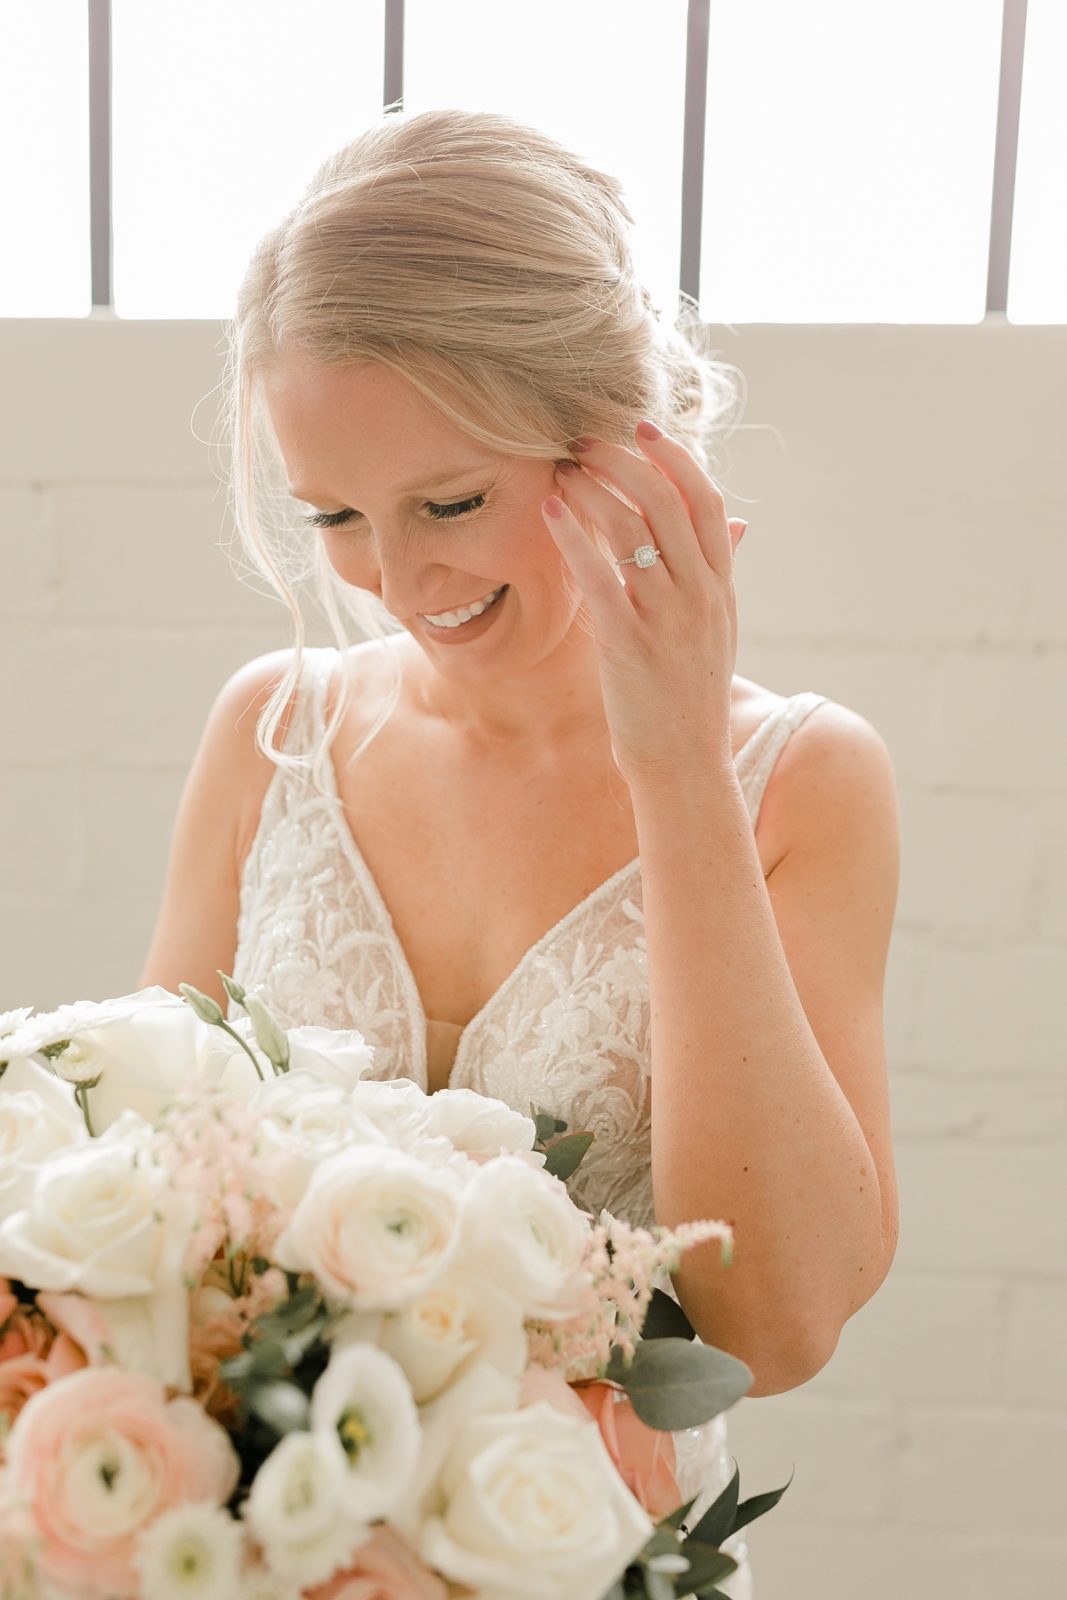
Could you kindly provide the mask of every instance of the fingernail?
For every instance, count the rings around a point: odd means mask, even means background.
[[[571,442],[571,449],[577,453],[582,453],[592,447],[594,440],[589,437],[581,437]]]

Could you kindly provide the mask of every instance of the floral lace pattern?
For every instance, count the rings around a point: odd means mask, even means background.
[[[531,1102],[596,1137],[570,1184],[574,1201],[597,1217],[602,1207],[640,1227],[652,1224],[650,1010],[638,857],[592,891],[537,942],[463,1031],[447,1084],[492,1096],[528,1114]],[[325,792],[319,792],[306,774],[277,768],[264,800],[259,825],[243,868],[234,979],[263,1001],[286,1027],[308,1024],[359,1029],[376,1053],[369,1075],[381,1080],[406,1075],[428,1090],[426,1020],[414,979],[385,905],[341,809],[332,762],[325,761]],[[767,779],[788,736],[825,697],[805,690],[772,711],[737,755],[735,766],[754,828]],[[723,1417],[674,1435],[682,1497],[702,1492],[688,1519],[691,1527],[733,1475]],[[334,648],[305,649],[300,692],[288,727],[286,750],[307,752],[321,735]],[[752,1595],[742,1534],[727,1548],[743,1566],[719,1587],[735,1600]],[[659,1285],[678,1298],[665,1273]]]

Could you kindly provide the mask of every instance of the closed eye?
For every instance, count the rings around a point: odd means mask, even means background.
[[[463,501],[444,504],[426,502],[428,514],[435,520],[446,520],[463,515],[480,507],[485,501],[485,494],[480,494]],[[303,519],[311,526],[326,528],[338,527],[346,523],[356,514],[349,510],[336,513],[326,513],[318,512],[307,516]]]

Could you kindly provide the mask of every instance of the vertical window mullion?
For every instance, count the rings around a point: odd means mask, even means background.
[[[383,111],[403,111],[404,4],[404,0],[385,0],[384,31],[383,104]]]
[[[695,305],[699,302],[707,97],[710,0],[689,0],[687,17],[685,90],[683,138],[679,305],[683,294],[691,296]]]
[[[1006,313],[1017,160],[1026,22],[1027,0],[1004,0],[992,200],[991,206],[986,311]]]
[[[112,307],[112,210],[111,107],[112,83],[111,58],[111,0],[88,0],[89,146],[92,308]]]

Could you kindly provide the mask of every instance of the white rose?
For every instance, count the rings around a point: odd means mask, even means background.
[[[274,1247],[274,1261],[286,1271],[313,1272],[326,1293],[364,1310],[396,1309],[437,1281],[451,1260],[458,1244],[463,1188],[461,1180],[446,1168],[433,1168],[390,1146],[362,1145],[334,1156],[317,1168],[304,1195]]]
[[[332,1342],[337,1347],[356,1341],[372,1344],[387,1352],[402,1367],[416,1401],[421,1405],[435,1398],[462,1370],[478,1361],[487,1362],[508,1376],[522,1376],[529,1351],[522,1310],[515,1300],[478,1273],[453,1265],[435,1285],[394,1313],[350,1313],[337,1325]]]
[[[325,1084],[350,1090],[372,1065],[374,1052],[358,1030],[333,1029],[311,1025],[302,1025],[286,1030],[290,1050],[289,1071],[306,1071]]]
[[[615,1469],[595,1421],[568,1416],[543,1400],[515,1412],[475,1416],[462,1425],[439,1476],[446,1504],[440,1516],[429,1516],[420,1537],[419,1555],[449,1578],[472,1587],[483,1600],[600,1600],[652,1536],[654,1524]]]
[[[100,1080],[86,1092],[93,1128],[98,1135],[111,1126],[124,1109],[131,1109],[152,1123],[169,1100],[200,1085],[223,1088],[247,1097],[264,1076],[273,1075],[269,1062],[259,1053],[260,1072],[243,1048],[220,1028],[202,1021],[188,1002],[158,985],[125,996],[99,1002],[79,1001],[26,1023],[18,1036],[42,1045],[70,1039],[68,1050],[53,1060],[55,1075],[81,1082]]]
[[[464,1088],[442,1090],[427,1097],[427,1116],[431,1132],[447,1137],[455,1147],[471,1155],[494,1156],[502,1152],[520,1154],[540,1168],[547,1158],[543,1152],[535,1152],[536,1125],[533,1119],[515,1110],[502,1101]]]
[[[391,1513],[389,1520],[412,1548],[416,1549],[427,1517],[442,1515],[447,1502],[441,1484],[442,1469],[459,1429],[473,1417],[489,1414],[509,1414],[518,1410],[521,1397],[520,1378],[507,1376],[484,1361],[477,1361],[464,1370],[439,1397],[420,1408],[419,1415],[422,1432],[422,1445],[409,1494]]]
[[[429,1110],[431,1099],[418,1084],[407,1078],[380,1080],[367,1079],[357,1085],[351,1096],[353,1104],[379,1127],[393,1146],[419,1158],[423,1165],[449,1167],[461,1178],[467,1178],[472,1164],[466,1156],[456,1151],[451,1141],[433,1130]]]
[[[72,1090],[61,1084],[48,1072],[28,1059],[11,1062],[0,1081],[0,1220],[28,1204],[39,1165],[45,1158],[66,1147],[84,1144],[89,1140],[83,1117],[74,1100]],[[16,1088],[16,1083],[28,1086]]]
[[[343,1498],[348,1463],[337,1435],[294,1431],[284,1436],[258,1470],[242,1512],[260,1544],[270,1568],[282,1578],[294,1581],[302,1588],[322,1582],[350,1560],[356,1549],[370,1537],[372,1528],[347,1515]]]
[[[340,1439],[348,1467],[342,1495],[348,1514],[365,1523],[387,1516],[407,1497],[415,1475],[421,1443],[421,1428],[416,1404],[403,1369],[386,1353],[370,1345],[353,1345],[334,1352],[312,1392],[310,1408],[311,1431]]]
[[[589,1217],[575,1205],[562,1181],[543,1170],[536,1170],[513,1154],[502,1154],[477,1167],[465,1188],[463,1210],[463,1252],[490,1280],[521,1304],[525,1316],[560,1321],[576,1314],[586,1300],[587,1280],[583,1265],[591,1224]]]
[[[153,1165],[144,1144],[148,1129],[128,1113],[106,1136],[52,1155],[37,1170],[28,1205],[0,1221],[0,1275],[16,1278],[36,1289],[81,1293],[94,1301],[108,1326],[109,1341],[122,1365],[188,1390],[188,1297],[183,1278],[184,1257],[194,1224],[195,1199],[191,1194],[171,1188],[163,1171]]]
[[[282,1075],[261,1086],[252,1100],[253,1110],[261,1112],[260,1147],[266,1156],[278,1158],[271,1190],[274,1201],[287,1211],[292,1211],[303,1196],[316,1167],[331,1156],[359,1144],[388,1145],[385,1134],[352,1103],[345,1088],[326,1086],[304,1069]]]

